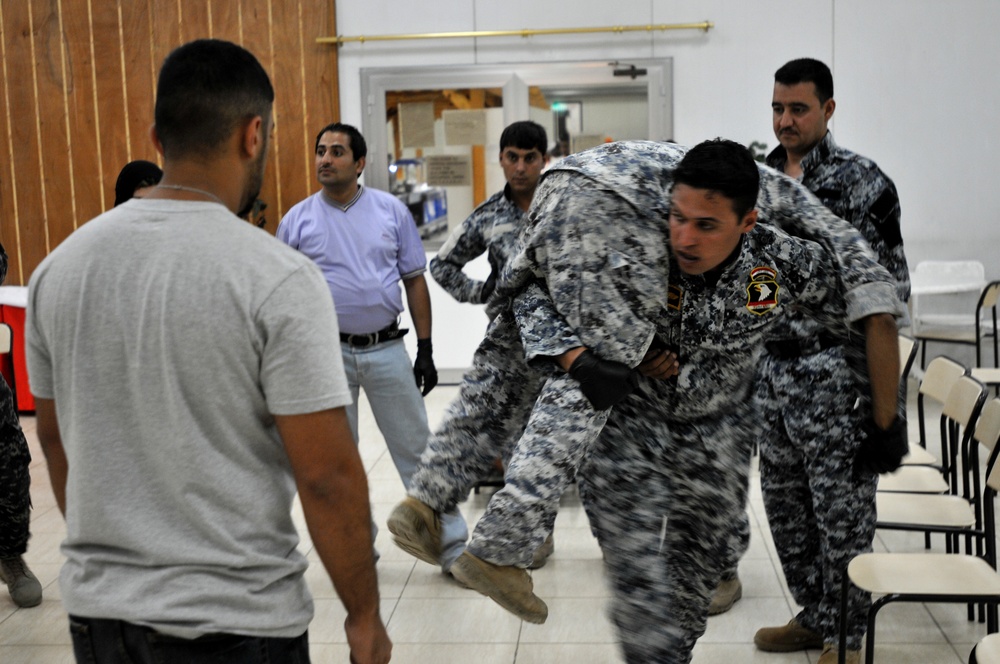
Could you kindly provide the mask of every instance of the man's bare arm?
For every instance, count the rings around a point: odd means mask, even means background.
[[[52,489],[59,508],[65,519],[66,511],[66,485],[68,469],[68,465],[59,430],[54,400],[36,398],[37,431],[42,449],[45,456]]]
[[[868,369],[872,393],[872,414],[876,425],[886,430],[897,416],[899,381],[899,365],[898,332],[894,317],[888,314],[875,314],[864,319]]]
[[[430,339],[432,327],[431,304],[429,290],[425,278],[422,274],[403,281],[404,288],[406,293],[407,301],[413,323],[418,339]]]
[[[351,650],[351,662],[381,664],[390,660],[391,644],[379,614],[379,598],[371,534],[371,520],[368,489],[364,468],[351,434],[344,409],[339,408],[301,415],[274,416],[291,464],[310,535],[321,559],[348,614],[345,627]]]

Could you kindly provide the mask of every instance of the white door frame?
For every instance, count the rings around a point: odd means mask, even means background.
[[[648,140],[673,140],[672,58],[632,60],[621,64],[602,61],[578,62],[530,63],[421,67],[392,67],[364,68],[360,70],[363,117],[362,131],[369,146],[364,181],[369,186],[387,191],[389,184],[387,155],[389,151],[386,129],[386,95],[387,91],[468,88],[504,88],[504,125],[529,118],[529,86],[586,88],[590,87],[606,89],[612,87],[633,88],[645,83],[648,108]],[[614,74],[614,70],[633,66],[646,72],[640,79]]]

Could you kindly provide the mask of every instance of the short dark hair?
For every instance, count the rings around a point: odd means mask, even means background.
[[[330,132],[342,133],[348,136],[354,162],[356,162],[367,155],[367,147],[365,139],[359,130],[355,127],[351,125],[336,122],[328,125],[319,131],[316,137],[314,152],[318,149],[320,140],[325,133]]]
[[[233,43],[212,39],[200,39],[178,47],[166,57],[159,74],[154,115],[156,132],[166,158],[209,154],[218,149],[241,124],[257,116],[269,121],[274,99],[274,91],[268,75],[252,53]]]
[[[537,149],[542,156],[546,155],[548,148],[548,141],[545,129],[538,123],[531,121],[517,121],[507,126],[503,131],[500,138],[500,152],[510,146],[524,150]]]
[[[693,188],[715,191],[730,200],[733,210],[741,219],[755,207],[758,196],[760,177],[757,164],[747,148],[740,144],[726,139],[717,138],[699,144],[689,150],[679,163],[673,173],[673,186],[683,184]]]
[[[775,72],[775,82],[784,85],[789,86],[801,83],[814,83],[817,96],[821,104],[834,97],[834,86],[831,72],[827,65],[818,60],[807,58],[800,58],[788,62]]]
[[[120,172],[116,181],[115,190],[115,201],[113,205],[117,206],[133,198],[136,190],[158,184],[163,176],[162,170],[154,163],[143,160],[135,160],[125,165]]]

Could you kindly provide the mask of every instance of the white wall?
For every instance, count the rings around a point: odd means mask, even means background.
[[[360,125],[362,114],[358,75],[361,67],[673,57],[675,137],[687,145],[718,135],[747,143],[759,139],[774,147],[769,108],[774,71],[789,58],[808,56],[826,61],[833,69],[838,107],[831,127],[839,143],[876,160],[898,185],[903,212],[903,233],[911,266],[924,259],[979,259],[987,266],[987,278],[1000,279],[1000,188],[997,184],[996,152],[1000,146],[1000,90],[994,69],[1000,60],[1000,2],[989,0],[809,0],[791,3],[786,0],[640,0],[553,2],[530,0],[438,0],[416,3],[393,0],[338,0],[337,30],[344,35],[654,24],[712,20],[716,27],[707,33],[698,31],[471,39],[384,43],[348,44],[340,48],[340,89],[343,120]]]

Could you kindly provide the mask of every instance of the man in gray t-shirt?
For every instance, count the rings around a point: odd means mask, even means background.
[[[230,43],[201,39],[174,50],[159,74],[153,141],[164,156],[164,179],[144,198],[128,202],[85,224],[47,257],[31,277],[26,332],[30,381],[37,402],[38,430],[56,498],[68,524],[60,586],[78,659],[87,651],[100,662],[117,661],[115,651],[137,649],[133,660],[201,662],[213,651],[234,662],[284,661],[308,661],[307,629],[314,610],[303,576],[307,563],[289,512],[297,489],[312,541],[347,610],[346,631],[354,662],[387,662],[392,648],[380,618],[365,475],[343,409],[351,401],[337,345],[338,325],[324,281],[312,262],[236,216],[258,194],[272,125],[273,90],[265,72],[250,52]]]

